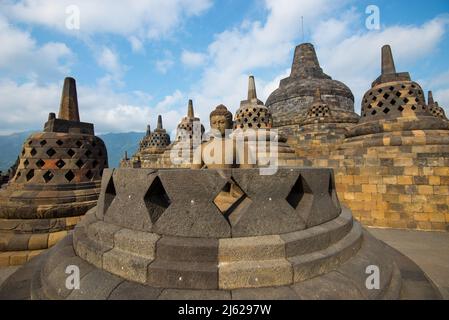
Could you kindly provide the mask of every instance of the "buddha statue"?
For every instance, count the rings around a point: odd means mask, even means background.
[[[207,168],[212,169],[227,168],[231,168],[235,166],[235,148],[233,140],[229,136],[232,131],[233,126],[232,113],[222,104],[214,108],[216,109],[210,113],[210,125],[211,129],[208,140],[201,144],[200,148],[197,149],[196,152],[201,152],[201,164],[193,164],[193,168]]]

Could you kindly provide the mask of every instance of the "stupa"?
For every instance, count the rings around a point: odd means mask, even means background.
[[[448,119],[446,116],[443,108],[439,106],[438,102],[434,101],[432,91],[429,91],[428,94],[428,103],[427,105],[430,113],[434,116],[442,119],[447,121]]]
[[[335,189],[332,169],[280,168],[274,175],[260,175],[259,168],[207,169],[107,169],[103,175],[102,190],[97,207],[90,210],[70,235],[44,254],[37,257],[14,274],[0,287],[0,299],[235,299],[440,299],[441,295],[432,283],[412,261],[373,237],[355,220],[347,208],[340,206]],[[67,286],[67,268],[79,267],[79,287]],[[216,204],[216,199],[231,191],[238,190],[239,198],[229,205]],[[373,265],[380,273],[378,284],[366,280]]]
[[[166,151],[170,144],[170,136],[163,127],[162,122],[162,116],[159,114],[156,128],[153,132],[148,124],[147,131],[145,137],[141,140],[138,151],[136,153],[131,159],[132,167],[153,168],[157,167],[162,154]]]
[[[297,146],[296,151],[297,155],[306,163],[310,164],[313,159],[317,159],[321,157],[328,157],[343,141],[349,128],[358,122],[359,117],[354,112],[333,108],[323,101],[320,88],[317,88],[314,99],[307,112],[300,124],[298,131],[295,137],[290,139],[293,144]]]
[[[372,84],[371,89],[367,91],[362,100],[362,114],[359,124],[350,129],[344,142],[335,153],[333,159],[340,161],[336,177],[339,191],[344,201],[353,211],[356,217],[366,224],[387,227],[449,230],[449,123],[431,111],[432,99],[429,107],[425,102],[424,93],[419,84],[411,80],[409,73],[397,73],[390,46],[382,46],[382,73]]]
[[[333,112],[339,123],[338,127],[342,127],[343,119],[346,120],[347,127],[358,121],[358,115],[354,113],[354,98],[352,92],[346,85],[339,81],[332,79],[329,75],[325,74],[319,64],[317,56],[313,45],[309,43],[304,43],[297,46],[295,50],[290,76],[280,81],[279,87],[267,98],[266,105],[271,112],[273,119],[273,127],[277,129],[288,138],[287,142],[296,149],[300,148],[297,138],[299,130],[310,108],[316,99],[316,89],[320,90],[321,99],[329,108]]]
[[[66,235],[89,209],[95,206],[98,198],[103,171],[108,165],[106,148],[102,140],[94,135],[94,126],[90,123],[80,122],[75,79],[65,78],[58,118],[51,112],[42,132],[33,134],[24,142],[17,169],[13,178],[0,191],[0,265],[16,265],[24,263],[33,256],[52,246]]]
[[[204,127],[201,123],[199,118],[194,116],[193,101],[189,99],[187,114],[180,122],[177,127],[175,140],[165,151],[162,155],[159,160],[160,165],[156,166],[160,168],[190,168],[194,160],[194,152],[201,144],[203,135],[205,131]],[[199,158],[197,162],[201,161]]]
[[[273,118],[269,109],[257,97],[255,81],[253,76],[249,76],[248,85],[248,94],[246,100],[241,101],[239,109],[235,112],[234,127],[234,131],[232,138],[236,141],[240,140],[244,142],[244,148],[240,148],[242,152],[237,152],[238,162],[242,165],[249,166],[256,165],[260,168],[264,164],[279,166],[295,165],[296,161],[295,151],[286,142],[286,137],[273,128]]]

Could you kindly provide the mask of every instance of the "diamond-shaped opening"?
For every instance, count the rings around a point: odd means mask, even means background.
[[[27,168],[27,167],[29,164],[29,163],[28,159],[26,159],[23,164],[24,164],[24,167]]]
[[[33,149],[30,151],[31,156],[35,156],[37,153],[36,149],[35,148],[31,148]]]
[[[308,205],[310,205],[313,198],[312,192],[309,186],[302,176],[299,176],[288,195],[286,199],[287,202],[296,210],[303,202]]]
[[[169,206],[171,202],[170,198],[165,190],[159,177],[156,177],[153,181],[149,188],[144,197],[144,201],[148,211],[152,223],[154,223],[160,218],[163,213]]]
[[[78,141],[74,144],[76,144],[76,146],[80,148],[82,146],[82,142],[80,141]]]
[[[71,157],[73,157],[75,155],[75,151],[74,151],[71,149],[70,148],[67,152],[67,154]]]
[[[398,109],[401,113],[404,109],[402,106],[399,106]]]
[[[63,145],[63,141],[59,140],[57,140],[56,143],[58,146],[62,146]]]
[[[51,148],[46,151],[48,152],[46,152],[49,157],[52,157],[55,153],[56,155],[56,151],[52,148]]]
[[[74,173],[70,170],[65,174],[65,179],[66,177],[67,181],[71,182],[74,178],[75,177]]]
[[[379,101],[377,105],[380,109],[383,105],[383,102],[381,101]]]
[[[391,100],[391,105],[395,105],[396,104],[396,100],[394,99]]]
[[[416,110],[416,106],[413,105],[411,108],[412,110]]]
[[[79,167],[77,168],[81,168],[84,164],[84,163],[80,158],[75,164]]]
[[[116,190],[114,184],[112,176],[109,181],[105,190],[104,203],[104,213],[106,213],[106,212],[110,206],[116,195]]]
[[[374,115],[378,112],[375,110],[374,110],[370,113],[373,115]]]
[[[395,95],[398,97],[402,96],[401,95],[401,92],[397,91]]]
[[[40,140],[40,145],[43,146],[47,144],[47,141],[46,140],[42,140],[41,142]]]
[[[213,202],[218,209],[224,216],[227,220],[231,226],[237,224],[246,208],[252,203],[252,201],[239,186],[232,176],[229,181],[225,185],[220,192],[214,199]]]
[[[88,149],[85,153],[86,156],[89,157],[91,157],[89,156],[93,153],[89,150]]]
[[[405,104],[406,102],[406,105],[409,101],[409,99],[408,98],[404,98],[403,100]]]
[[[22,149],[21,155],[24,156],[25,154],[25,149]]]
[[[44,179],[46,183],[47,183],[53,179],[54,175],[51,171],[47,171],[43,176]]]
[[[56,162],[56,166],[60,169],[62,169],[65,165],[66,163],[61,159]]]
[[[90,180],[94,177],[94,173],[90,170],[87,170],[89,171],[85,174],[86,178],[88,178]]]
[[[386,93],[383,95],[384,99],[388,99],[390,95],[387,93]]]
[[[386,108],[382,111],[386,114],[391,110],[388,108]]]
[[[26,175],[26,180],[29,181],[34,177],[34,169],[31,169],[31,171],[30,169]]]
[[[36,166],[40,169],[45,165],[45,162],[41,159],[40,159],[36,162]]]

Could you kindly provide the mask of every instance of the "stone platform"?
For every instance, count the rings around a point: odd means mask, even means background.
[[[411,260],[374,238],[353,220],[351,212],[340,205],[335,192],[333,172],[329,169],[313,169],[281,168],[275,175],[261,176],[258,169],[202,170],[168,170],[126,169],[104,170],[102,189],[97,207],[90,210],[71,234],[53,248],[31,261],[8,279],[0,289],[0,298],[30,299],[374,299],[441,298],[437,289]],[[68,265],[77,265],[80,270],[81,285],[79,290],[68,290],[65,285]],[[367,276],[366,267],[376,265],[380,272],[379,289],[369,290],[365,284]],[[225,207],[215,202],[224,197],[221,193],[238,188],[239,192],[234,204]]]

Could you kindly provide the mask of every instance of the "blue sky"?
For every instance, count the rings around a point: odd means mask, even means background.
[[[299,17],[304,16],[304,40],[315,45],[321,65],[326,73],[348,85],[356,96],[355,109],[359,113],[361,97],[380,72],[380,46],[387,43],[392,45],[398,71],[409,71],[413,79],[421,84],[424,90],[433,90],[436,100],[449,111],[449,0],[412,1],[292,0],[221,0],[136,0],[132,1],[104,0],[33,0],[11,1],[7,0],[0,3],[0,118],[0,134],[41,128],[49,112],[57,112],[63,78],[70,75],[77,79],[80,110],[82,120],[95,123],[97,133],[111,132],[144,131],[148,122],[154,127],[158,114],[162,114],[167,128],[171,132],[185,113],[188,99],[193,98],[196,112],[208,126],[208,114],[217,104],[224,103],[234,113],[246,95],[247,75],[255,75],[259,96],[263,101],[277,87],[281,78],[288,76],[294,47],[303,41]],[[365,10],[368,5],[377,5],[380,11],[380,30],[368,30],[365,25],[366,16]],[[70,4],[79,9],[80,30],[70,30],[65,26],[70,14],[65,11]]]

